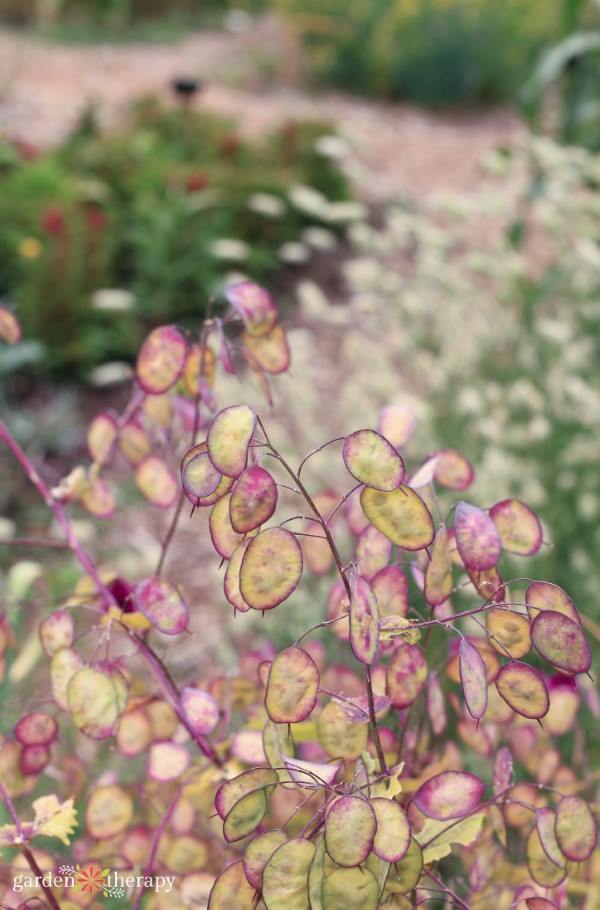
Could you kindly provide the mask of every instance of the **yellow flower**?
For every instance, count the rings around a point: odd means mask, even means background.
[[[26,237],[19,242],[18,249],[19,255],[25,259],[32,260],[39,257],[43,248],[39,240],[33,237]]]

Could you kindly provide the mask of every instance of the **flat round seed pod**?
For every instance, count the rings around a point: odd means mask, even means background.
[[[382,617],[395,615],[407,618],[409,609],[408,592],[408,580],[399,565],[390,565],[380,570],[370,582],[372,588],[377,599]]]
[[[273,854],[263,871],[263,899],[268,910],[306,910],[308,903],[308,875],[315,851],[314,845],[306,839],[299,837],[280,846]]]
[[[93,791],[88,801],[85,812],[85,821],[88,832],[92,837],[101,840],[106,840],[124,832],[128,827],[133,816],[133,801],[129,793],[124,789],[118,786],[102,786]]]
[[[133,597],[136,609],[149,619],[156,628],[165,634],[174,635],[182,632],[188,627],[189,617],[187,608],[177,588],[165,579],[158,576],[153,576],[138,583],[133,590]]]
[[[527,864],[531,875],[534,881],[541,886],[546,888],[555,887],[561,883],[566,878],[566,870],[555,865],[549,858],[543,848],[536,826],[531,831],[527,839],[526,846],[526,854]]]
[[[234,488],[229,503],[230,522],[234,531],[240,534],[251,532],[269,520],[275,512],[278,498],[277,486],[272,476],[263,468],[256,464],[251,466],[240,475]]]
[[[551,808],[543,807],[536,810],[536,826],[542,847],[548,858],[559,868],[564,868],[568,858],[563,854],[557,841],[555,828],[556,822],[556,814]]]
[[[128,423],[120,430],[118,442],[119,450],[123,456],[130,465],[135,467],[147,456],[151,453],[151,442],[145,430],[133,423]]]
[[[252,538],[245,538],[236,548],[232,554],[226,569],[224,580],[224,593],[227,600],[234,606],[235,610],[242,612],[247,612],[250,608],[243,598],[240,591],[240,572],[243,559]]]
[[[576,862],[582,862],[588,859],[596,848],[597,842],[597,830],[595,820],[589,805],[582,799],[576,796],[563,796],[557,805],[555,826],[556,838],[560,849],[567,859]]]
[[[80,502],[88,512],[96,517],[108,519],[112,517],[116,510],[116,499],[106,483],[102,478],[96,477],[87,485],[81,494],[80,498]]]
[[[50,667],[52,694],[59,708],[66,711],[70,710],[67,695],[67,687],[70,680],[78,670],[82,669],[84,665],[83,659],[79,653],[71,648],[62,648],[55,652],[52,657]]]
[[[376,910],[378,905],[379,889],[377,881],[373,874],[367,869],[360,868],[340,868],[335,870],[324,880],[322,895],[322,902],[323,910]]]
[[[527,654],[531,649],[530,622],[527,617],[514,611],[501,608],[495,608],[486,613],[486,627],[491,636],[490,641],[492,647],[500,654],[518,660]]]
[[[108,673],[89,667],[83,667],[70,678],[67,687],[67,701],[75,726],[89,737],[96,739],[104,739],[111,735],[115,723],[119,715],[119,708],[117,691]]]
[[[466,638],[461,638],[459,650],[459,669],[461,682],[466,705],[470,715],[477,720],[481,719],[486,712],[488,700],[487,673],[484,661],[479,651]]]
[[[62,648],[68,648],[73,644],[75,628],[74,623],[71,613],[66,610],[59,610],[54,612],[44,619],[40,625],[39,629],[40,641],[45,652],[48,657],[52,657],[56,652]]]
[[[549,710],[550,702],[548,690],[541,674],[535,669],[526,664],[513,661],[503,666],[498,673],[495,680],[496,689],[503,700],[517,713],[526,718],[537,719],[544,717]]]
[[[432,777],[419,787],[414,797],[414,801],[418,808],[427,816],[443,821],[454,818],[461,818],[469,814],[481,800],[485,788],[481,781],[469,772],[446,771]]]
[[[187,352],[187,345],[183,336],[174,325],[157,327],[148,335],[141,347],[136,364],[136,377],[140,385],[145,392],[155,395],[163,393],[173,386],[182,374]]]
[[[93,461],[99,464],[104,464],[110,455],[118,435],[118,431],[117,424],[113,416],[107,412],[103,412],[95,417],[89,425],[87,433],[87,442],[88,450]]]
[[[373,590],[367,581],[359,575],[356,575],[352,582],[350,605],[350,643],[353,651],[358,660],[365,664],[370,665],[374,662],[377,654],[379,642],[379,606]]]
[[[421,650],[417,645],[409,644],[401,644],[393,653],[386,674],[386,692],[391,699],[392,706],[396,708],[405,708],[412,704],[424,689],[427,679],[428,668],[425,658]]]
[[[531,620],[535,619],[540,611],[555,611],[563,614],[573,621],[581,625],[580,616],[573,602],[563,589],[556,585],[541,581],[535,581],[528,586],[525,596],[526,605]]]
[[[533,645],[539,654],[556,668],[572,674],[585,673],[589,671],[591,664],[591,653],[588,641],[580,625],[561,613],[554,611],[542,611],[536,616],[531,625],[530,634]]]
[[[267,798],[264,790],[257,790],[240,798],[229,811],[223,825],[223,836],[227,843],[233,843],[243,839],[253,832],[258,826],[266,814],[267,808]]]
[[[294,592],[301,577],[303,564],[301,548],[293,534],[282,528],[270,528],[261,532],[251,540],[243,557],[240,572],[240,592],[243,599],[251,608],[259,610],[272,609],[285,600]]]
[[[409,823],[403,809],[395,800],[382,797],[377,797],[370,800],[371,807],[375,813],[377,823],[377,827],[372,850],[379,858],[390,863],[395,863],[402,859],[409,847],[411,839],[411,832]]]
[[[359,482],[376,489],[389,492],[398,488],[404,479],[405,475],[404,462],[390,442],[378,433],[369,429],[365,429],[354,432],[345,439],[342,452],[344,462],[348,471]]]
[[[256,424],[256,415],[252,408],[246,405],[234,405],[219,412],[214,418],[207,437],[208,453],[210,459],[218,472],[228,477],[235,478],[239,477],[246,468],[248,453],[248,447],[253,435]]]
[[[379,411],[377,425],[378,432],[382,434],[396,449],[402,448],[410,439],[417,425],[417,419],[415,413],[410,407],[397,405],[386,405]]]
[[[365,861],[372,851],[377,827],[376,815],[368,800],[345,795],[336,801],[327,814],[325,821],[325,844],[328,854],[338,865],[346,867],[357,866]]]
[[[369,487],[363,489],[360,498],[362,508],[369,521],[394,544],[407,550],[412,551],[423,549],[433,542],[435,535],[435,529],[432,517],[421,497],[408,486],[402,485],[391,492],[385,492]]]
[[[431,559],[427,564],[425,572],[424,595],[427,602],[431,606],[436,606],[446,602],[452,591],[452,567],[447,528],[441,527],[437,534],[431,554]]]
[[[20,719],[16,725],[14,731],[16,739],[24,746],[45,746],[53,742],[56,738],[58,730],[58,725],[53,717],[43,712],[31,712]]]
[[[470,462],[458,452],[452,449],[435,450],[432,456],[436,458],[435,475],[435,480],[442,486],[455,491],[464,491],[471,485],[474,479],[474,471]]]
[[[319,672],[315,663],[308,653],[301,648],[294,646],[283,651],[277,656],[271,665],[266,689],[265,706],[270,719],[275,723],[299,723],[310,715],[316,704],[320,679]]]
[[[420,880],[423,867],[423,853],[421,847],[414,837],[411,837],[410,843],[407,851],[401,860],[390,870],[386,884],[386,889],[394,894],[408,894],[414,890]]]
[[[279,782],[279,776],[275,770],[268,768],[256,768],[243,772],[236,777],[225,781],[217,791],[215,798],[215,807],[220,818],[224,821],[233,808],[243,797],[258,791],[270,794],[272,787]],[[281,760],[277,763],[281,765]]]
[[[242,333],[242,343],[262,369],[269,374],[278,374],[286,371],[290,364],[291,357],[286,332],[280,325],[276,324],[267,332],[258,336],[252,334],[246,330]]]
[[[164,509],[170,508],[177,498],[179,491],[177,481],[173,472],[159,456],[149,455],[138,464],[135,474],[136,485],[140,491],[151,504]]]
[[[49,764],[51,757],[50,749],[45,745],[31,745],[23,747],[20,757],[20,770],[23,775],[37,775]]]
[[[541,547],[543,539],[542,527],[538,517],[526,504],[517,499],[509,499],[495,504],[490,510],[489,515],[499,531],[503,548],[508,551],[518,555],[529,556],[538,552]]]
[[[199,505],[215,492],[223,480],[223,475],[217,471],[209,457],[207,450],[201,450],[190,457],[186,456],[182,462],[181,473],[181,481],[186,496],[193,505]]]
[[[211,734],[216,728],[219,722],[220,716],[219,706],[215,700],[209,693],[193,687],[185,687],[181,693],[181,705],[185,715],[196,733],[203,735]]]
[[[217,877],[210,892],[207,910],[232,910],[235,906],[235,910],[254,910],[256,902],[256,890],[250,885],[244,873],[243,862],[240,860],[225,868]]]
[[[275,830],[258,835],[248,844],[243,860],[244,872],[249,883],[258,890],[262,889],[264,869],[275,851],[287,841],[286,835],[280,830]]]
[[[255,336],[260,336],[269,332],[275,325],[277,321],[277,309],[272,297],[264,288],[251,281],[247,280],[227,287],[223,292],[229,304],[242,318],[246,332]]]
[[[129,712],[120,718],[116,734],[117,745],[121,753],[128,757],[133,757],[142,753],[149,747],[152,741],[152,727],[148,716],[144,710],[137,709]]]
[[[234,551],[243,539],[243,533],[236,532],[231,525],[230,514],[230,506],[231,492],[222,497],[213,505],[209,517],[209,531],[213,545],[217,553],[224,559],[230,559]]]
[[[190,753],[184,745],[168,741],[155,743],[152,745],[148,758],[147,775],[152,780],[160,782],[166,782],[179,779],[187,769],[191,762]]]
[[[331,701],[322,709],[317,721],[317,733],[320,743],[324,750],[330,757],[351,760],[358,758],[366,748],[368,739],[368,726],[361,724],[356,724],[348,722],[343,711],[337,703]]]
[[[355,552],[355,558],[359,574],[368,581],[372,580],[376,574],[388,565],[392,549],[392,542],[372,525],[368,525],[358,536]]]
[[[455,519],[455,531],[458,550],[465,565],[468,569],[479,571],[493,569],[496,565],[500,556],[502,547],[500,535],[493,521],[486,513],[474,506],[465,502],[459,502],[456,508]]]

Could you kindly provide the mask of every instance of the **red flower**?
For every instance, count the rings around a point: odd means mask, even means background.
[[[47,233],[54,236],[60,236],[65,233],[66,225],[66,220],[63,212],[61,208],[57,206],[51,205],[42,212],[41,223],[42,229]]]
[[[205,174],[198,172],[189,176],[186,183],[186,188],[189,193],[198,192],[206,189],[209,185],[209,179]]]
[[[16,139],[14,145],[22,160],[29,161],[38,157],[39,151],[36,146],[24,139]]]

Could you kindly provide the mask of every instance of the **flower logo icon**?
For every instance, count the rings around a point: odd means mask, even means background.
[[[78,891],[80,890],[85,893],[92,894],[106,891],[106,885],[105,880],[110,871],[108,868],[103,870],[98,866],[91,864],[81,867],[77,864],[76,869],[77,873],[73,890]]]

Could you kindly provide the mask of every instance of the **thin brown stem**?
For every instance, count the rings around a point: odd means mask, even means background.
[[[335,561],[337,569],[345,588],[348,600],[351,600],[351,586],[346,574],[340,555],[328,525],[297,474],[275,448],[270,441],[262,421],[257,417],[258,423],[264,435],[266,445],[274,456],[278,460],[297,486],[319,524],[322,528]],[[375,715],[374,697],[369,667],[363,663],[363,667],[369,710],[369,718],[371,731],[380,767],[382,774],[388,770],[382,747]]]

